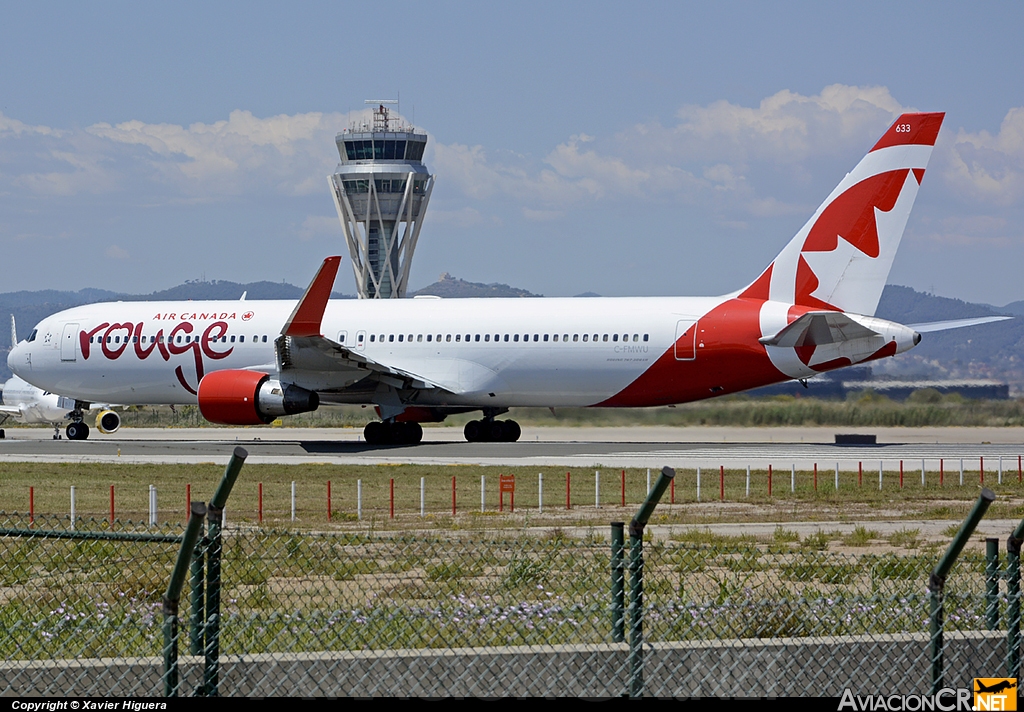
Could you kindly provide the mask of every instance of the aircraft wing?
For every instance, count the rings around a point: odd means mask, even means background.
[[[1012,319],[1012,316],[1000,315],[973,318],[932,322],[909,325],[909,328],[921,333],[933,332],[960,328]]]
[[[440,389],[455,393],[451,383],[447,385],[400,368],[381,363],[327,338],[322,335],[322,320],[341,259],[335,256],[326,258],[276,340],[278,370],[283,381],[312,390],[328,390],[344,388],[368,378],[396,389]]]
[[[880,334],[858,323],[842,312],[822,311],[805,313],[773,336],[759,339],[760,343],[767,346],[789,347],[818,346],[839,343],[874,336],[880,336]]]
[[[400,389],[440,389],[456,393],[452,387],[424,377],[406,370],[378,362],[322,336],[309,336],[299,337],[283,336],[278,339],[278,365],[283,380],[307,388],[342,387],[369,377]]]

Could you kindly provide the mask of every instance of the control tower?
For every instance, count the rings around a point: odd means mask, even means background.
[[[351,257],[359,298],[403,298],[406,293],[411,262],[434,181],[421,159],[427,142],[427,135],[391,116],[388,105],[397,101],[366,101],[373,105],[372,124],[354,124],[336,136],[336,142],[341,160],[336,173],[328,178]]]

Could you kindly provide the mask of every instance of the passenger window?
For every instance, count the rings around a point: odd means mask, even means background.
[[[485,342],[489,342],[490,340],[490,334],[485,334],[484,336],[484,340]]]
[[[450,335],[446,335],[446,342],[451,342],[452,338],[452,335],[448,334]]]
[[[404,340],[404,335],[401,335],[401,333],[398,337],[398,341],[401,342],[405,341]]]
[[[481,338],[479,334],[476,334],[474,340],[476,342],[480,342]]]
[[[396,337],[392,334],[390,335],[388,335],[388,339],[389,343],[394,342],[395,338]]]
[[[461,340],[461,334],[456,334],[455,336],[455,340],[456,342],[460,342]]]
[[[409,334],[407,340],[410,342],[414,341],[413,340],[413,335],[411,334]]]
[[[553,340],[554,342],[558,342],[559,340],[559,336],[558,334],[554,334],[553,336]]]
[[[649,336],[648,334],[644,334],[643,337],[643,341],[646,342],[649,340]]]
[[[267,343],[268,339],[267,335],[263,335],[262,337],[262,341],[263,343]]]
[[[432,342],[432,335],[428,334],[427,337],[427,342]]]
[[[593,337],[593,341],[596,342],[598,341],[599,334],[594,334]]]
[[[504,341],[507,342],[509,341],[509,336],[510,335],[506,334],[504,336]]]
[[[244,335],[240,335],[239,338],[239,342],[242,343],[244,342]],[[198,340],[198,337],[197,338]]]
[[[470,334],[466,334],[465,337],[465,341],[468,342],[471,340],[471,336]]]
[[[609,338],[609,336],[608,334],[604,334],[602,340],[602,341],[607,342],[608,342]],[[596,339],[596,334],[595,337]]]
[[[618,334],[614,334],[612,337],[612,341],[614,342],[618,342]]]
[[[233,343],[235,343],[236,339],[235,335],[232,335],[230,338],[230,342]]]
[[[583,337],[583,341],[586,342],[588,341],[588,334],[584,334]]]
[[[513,340],[514,342],[518,342],[519,340],[519,336],[520,335],[517,334],[513,335]]]
[[[549,335],[547,334],[545,334],[543,338],[544,343],[549,341]]]
[[[370,342],[375,342],[375,335],[370,334]]]
[[[421,334],[419,335],[417,335],[417,342],[422,342],[423,340],[423,335]]]
[[[578,342],[579,338],[579,336],[578,334],[574,334],[573,337],[573,342]]]

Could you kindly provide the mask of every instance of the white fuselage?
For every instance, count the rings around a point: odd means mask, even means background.
[[[24,424],[54,424],[63,422],[74,407],[74,401],[54,393],[45,391],[25,381],[17,375],[5,382],[0,400],[0,415],[7,415]]]
[[[625,387],[674,344],[677,321],[706,312],[722,299],[638,298],[484,299],[340,300],[329,302],[323,321],[323,335],[367,357],[445,384],[458,384],[466,393],[456,400],[461,405],[502,405],[583,406],[598,403]],[[31,342],[23,341],[10,353],[9,367],[32,381],[79,400],[140,404],[195,404],[199,380],[208,371],[226,369],[261,369],[276,372],[274,342],[296,302],[289,301],[186,302],[106,303],[73,308],[40,321]]]

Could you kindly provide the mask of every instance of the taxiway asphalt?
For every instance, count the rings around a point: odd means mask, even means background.
[[[704,467],[751,468],[808,469],[816,463],[821,468],[857,469],[860,462],[867,471],[898,469],[900,459],[909,471],[920,470],[922,459],[928,471],[938,469],[940,458],[947,473],[957,473],[963,458],[965,470],[977,472],[984,457],[985,470],[997,476],[999,469],[1017,475],[1019,459],[1024,453],[1024,428],[640,428],[523,428],[523,437],[518,443],[466,443],[457,427],[425,428],[424,442],[414,446],[371,446],[362,441],[360,429],[237,428],[153,429],[128,427],[110,436],[95,433],[86,441],[52,440],[50,430],[38,428],[7,428],[7,438],[0,441],[0,462],[35,461],[62,461],[161,463],[225,462],[237,445],[247,449],[250,463],[415,464],[474,464],[508,466],[641,467]],[[835,445],[834,434],[849,432],[876,434],[877,446]]]

